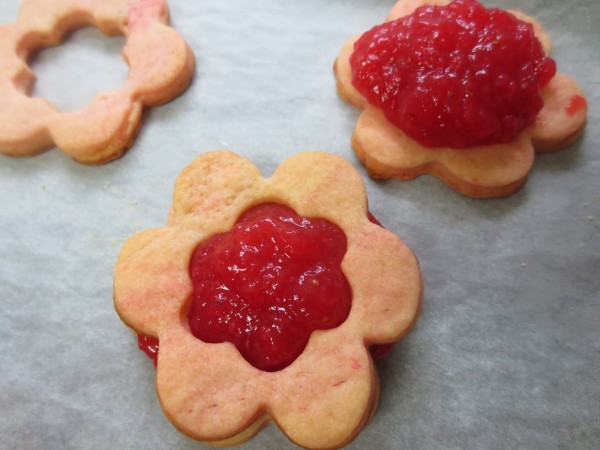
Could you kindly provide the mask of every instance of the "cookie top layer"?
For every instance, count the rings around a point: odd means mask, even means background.
[[[0,95],[3,101],[0,107],[0,152],[13,156],[31,156],[55,146],[75,160],[84,164],[101,164],[119,157],[131,145],[140,125],[142,111],[145,106],[157,105],[169,101],[184,91],[191,81],[194,70],[194,55],[180,35],[168,25],[168,8],[165,0],[109,0],[100,2],[89,0],[58,0],[50,2],[35,0],[23,0],[16,23],[0,27]],[[125,35],[127,40],[122,54],[130,68],[128,79],[122,88],[98,94],[85,108],[69,113],[62,113],[46,100],[29,96],[36,77],[27,65],[28,55],[40,48],[58,44],[67,32],[86,26],[94,26],[107,35]]]
[[[158,337],[161,344],[157,367],[157,390],[164,411],[178,429],[199,440],[220,444],[234,444],[248,439],[268,421],[273,420],[290,439],[302,446],[313,448],[340,447],[351,441],[367,423],[377,404],[379,388],[374,365],[367,347],[399,340],[409,329],[417,318],[421,295],[421,280],[417,260],[404,243],[389,231],[371,222],[367,215],[367,197],[361,178],[354,168],[341,158],[322,152],[301,153],[287,160],[266,180],[247,159],[227,151],[205,153],[183,170],[176,183],[168,227],[150,230],[132,237],[123,247],[115,269],[115,306],[122,319],[137,332]],[[264,202],[276,202],[287,205],[302,216],[322,218],[340,227],[347,237],[347,251],[340,265],[352,289],[352,306],[348,318],[337,328],[313,332],[304,351],[292,364],[276,372],[261,371],[247,362],[231,343],[207,344],[192,335],[185,322],[192,288],[188,268],[191,255],[198,243],[216,234],[230,230],[240,215],[250,207]]]

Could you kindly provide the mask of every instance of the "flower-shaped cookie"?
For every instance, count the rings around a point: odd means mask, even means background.
[[[355,36],[344,45],[334,65],[338,92],[342,98],[363,110],[358,119],[352,139],[352,146],[372,177],[383,179],[394,178],[407,181],[423,174],[433,174],[458,192],[475,197],[499,197],[511,195],[524,184],[532,166],[535,154],[559,150],[571,144],[582,132],[586,123],[587,107],[582,91],[575,81],[558,72],[540,92],[544,105],[533,124],[527,127],[510,143],[477,146],[463,149],[444,147],[431,148],[420,144],[388,121],[381,110],[369,104],[365,98],[354,86],[352,69],[349,61],[354,49],[354,44],[361,36]],[[399,0],[388,15],[387,22],[407,16],[420,6],[429,5],[448,5],[450,0]],[[538,22],[520,12],[510,11],[518,19],[530,23],[546,54],[550,53],[550,40]]]
[[[216,445],[237,444],[250,438],[270,421],[274,421],[291,440],[304,447],[315,448],[341,447],[354,438],[370,419],[378,403],[379,387],[374,364],[368,349],[371,345],[386,344],[400,339],[415,322],[419,309],[422,286],[417,260],[405,244],[388,230],[371,222],[368,217],[366,193],[360,176],[352,166],[341,158],[322,152],[306,152],[288,159],[266,180],[247,159],[227,151],[208,152],[197,159],[182,172],[176,183],[168,227],[150,230],[134,236],[124,245],[115,269],[114,296],[116,310],[125,323],[138,333],[157,337],[160,342],[157,369],[157,392],[165,413],[177,428],[191,437]],[[287,367],[273,372],[261,371],[246,361],[232,343],[206,343],[192,336],[186,319],[193,289],[188,270],[192,253],[197,245],[210,237],[230,230],[240,215],[250,207],[267,202],[277,202],[288,206],[302,216],[323,218],[340,227],[347,237],[347,248],[341,267],[351,287],[352,303],[348,318],[336,328],[313,332],[303,352]]]
[[[194,69],[194,55],[180,35],[168,26],[168,11],[166,0],[23,0],[16,24],[0,26],[0,152],[13,156],[28,156],[37,154],[55,145],[72,158],[83,164],[101,164],[119,157],[131,144],[139,128],[143,107],[167,102],[185,90],[191,81]],[[95,26],[107,35],[126,35],[126,44],[122,54],[131,69],[126,83],[122,88],[99,94],[85,107],[74,112],[62,113],[46,100],[28,96],[36,78],[26,62],[29,55],[39,48],[58,44],[66,32],[85,26]]]

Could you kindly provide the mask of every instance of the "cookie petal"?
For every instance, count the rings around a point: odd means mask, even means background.
[[[417,319],[422,296],[422,283],[418,261],[408,247],[396,236],[382,227],[367,223],[362,233],[350,239],[348,251],[342,265],[343,270],[351,284],[353,295],[352,309],[347,321],[348,326],[355,330],[355,334],[362,335],[367,345],[397,341],[402,336],[408,332]]]
[[[28,97],[17,91],[14,85],[0,86],[0,97],[3,103],[0,109],[0,152],[12,156],[27,156],[39,153],[50,148],[53,143],[47,124],[49,117],[53,117],[57,112],[47,101]]]
[[[367,198],[365,189],[359,174],[348,162],[341,158],[324,152],[303,152],[292,157],[282,163],[275,172],[269,181],[270,185],[280,193],[281,198],[289,202],[291,207],[301,215],[325,218],[342,227],[346,232],[350,231],[356,222],[367,216]],[[332,215],[332,211],[341,210],[345,211],[343,215]],[[310,173],[310,177],[305,176]]]
[[[348,331],[347,326],[321,333],[314,333],[306,349],[293,365],[282,371],[269,400],[272,415],[275,421],[286,435],[300,446],[308,448],[339,448],[351,441],[364,426],[378,402],[379,387],[373,364],[364,348],[362,341]]]
[[[57,115],[50,124],[50,128],[55,144],[68,155],[77,161],[84,164],[101,164],[119,157],[131,144],[139,129],[142,111],[141,103],[132,102],[129,91],[122,89],[101,94],[95,97],[87,106],[74,112]]]
[[[584,93],[577,83],[569,77],[558,72],[547,86],[542,91],[542,96],[544,100],[544,105],[533,126],[533,142],[536,152],[543,153],[559,150],[573,143],[582,133],[587,121],[587,104],[584,103],[581,107],[571,112],[569,107],[574,98],[580,97],[584,99]]]
[[[157,370],[157,392],[165,413],[176,424],[179,429],[194,438],[206,442],[224,445],[223,439],[231,444],[247,439],[257,432],[269,417],[264,414],[268,387],[268,383],[263,382],[263,376],[267,375],[249,365],[239,354],[231,343],[215,344],[208,344],[196,339],[184,326],[174,326],[161,335],[160,348]]]
[[[360,38],[359,34],[346,42],[343,46],[341,51],[334,64],[334,72],[336,79],[336,85],[338,93],[341,98],[357,107],[362,109],[366,107],[368,103],[364,96],[356,89],[352,83],[352,71],[349,62],[350,57],[354,51],[354,43]]]
[[[188,273],[188,264],[191,252],[198,237],[192,232],[167,229],[153,229],[137,235],[127,241],[120,255],[115,268],[114,287],[114,296],[115,306],[122,320],[137,332],[158,337],[162,324],[171,321],[178,322],[182,310],[192,291],[191,282]]]
[[[231,227],[242,211],[251,205],[264,182],[258,168],[245,158],[228,151],[216,151],[206,153],[194,161],[183,170],[175,182],[171,219],[174,224],[186,215],[197,214],[203,217],[205,223],[219,222],[223,216],[227,218],[227,224]]]
[[[183,39],[175,30],[156,21],[142,20],[131,30],[123,53],[130,67],[129,77],[127,82],[136,98],[146,105],[157,105],[170,100],[184,91],[190,83],[194,69],[194,59],[192,51]]]
[[[80,13],[69,18],[70,13],[79,6],[72,0],[54,0],[50,2],[43,0],[23,0],[20,5],[17,23],[18,28],[24,32],[29,31],[34,31],[39,37],[40,41],[48,45],[59,42],[64,32],[73,22],[79,25],[86,20],[85,15]]]

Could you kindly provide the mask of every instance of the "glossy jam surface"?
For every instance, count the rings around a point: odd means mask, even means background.
[[[154,337],[140,334],[138,337],[138,346],[148,357],[152,359],[155,367],[156,367],[157,363],[159,347],[159,340]]]
[[[159,340],[154,337],[143,335],[138,335],[138,343],[139,347],[147,356],[153,360],[156,367],[159,347]],[[388,355],[392,349],[394,343],[389,343],[387,344],[380,344],[372,345],[369,350],[374,360],[378,360]],[[380,226],[382,226],[376,217],[370,212],[368,212],[368,219],[372,222]]]
[[[303,351],[313,331],[333,328],[341,324],[348,316],[351,305],[351,290],[340,265],[347,248],[345,233],[338,227],[326,220],[302,217],[282,204],[266,203],[251,208],[242,215],[231,231],[213,236],[197,246],[190,261],[189,270],[194,289],[189,314],[189,326],[193,335],[205,342],[211,343],[230,342],[234,344],[246,360],[261,370],[272,371],[283,369],[294,361]]]
[[[457,0],[446,6],[424,6],[416,9],[413,14],[375,27],[363,35],[356,43],[350,59],[353,84],[369,103],[382,110],[389,121],[424,146],[461,148],[509,142],[534,121],[544,103],[538,91],[549,82],[556,72],[555,62],[546,56],[530,25],[499,9],[487,9],[474,0]]]

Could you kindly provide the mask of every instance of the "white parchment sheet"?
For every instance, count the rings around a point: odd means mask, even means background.
[[[359,449],[588,449],[600,447],[600,137],[600,118],[600,3],[596,0],[485,0],[485,5],[520,9],[538,18],[553,39],[557,67],[581,83],[590,104],[588,129],[581,140],[562,152],[537,157],[527,185],[508,199],[477,200],[459,195],[430,175],[408,182],[370,180],[351,149],[350,138],[359,112],[337,97],[332,69],[334,59],[346,39],[383,21],[394,0],[268,0],[254,2],[240,0],[170,1],[172,25],[187,39],[197,58],[197,70],[191,89],[174,101],[146,112],[140,135],[124,158],[100,167],[82,167],[54,149],[36,157],[19,159],[0,156],[0,449],[198,449],[209,448],[180,434],[163,415],[155,393],[153,363],[137,349],[135,337],[120,321],[112,306],[113,267],[123,242],[137,232],[165,224],[175,178],[183,168],[204,151],[227,147],[253,160],[266,176],[287,157],[303,150],[321,149],[340,155],[353,163],[364,177],[374,215],[413,249],[420,261],[426,285],[422,316],[415,328],[378,367],[382,385],[381,403],[375,419],[348,448]],[[106,38],[94,28],[74,32],[62,46],[39,52],[30,63],[39,78],[33,95],[46,97],[67,111],[82,107],[96,92],[121,86],[128,70],[120,56],[123,38]],[[249,449],[278,449],[294,447],[275,426],[269,426],[242,448]],[[1,0],[0,24],[15,21],[18,0]]]

